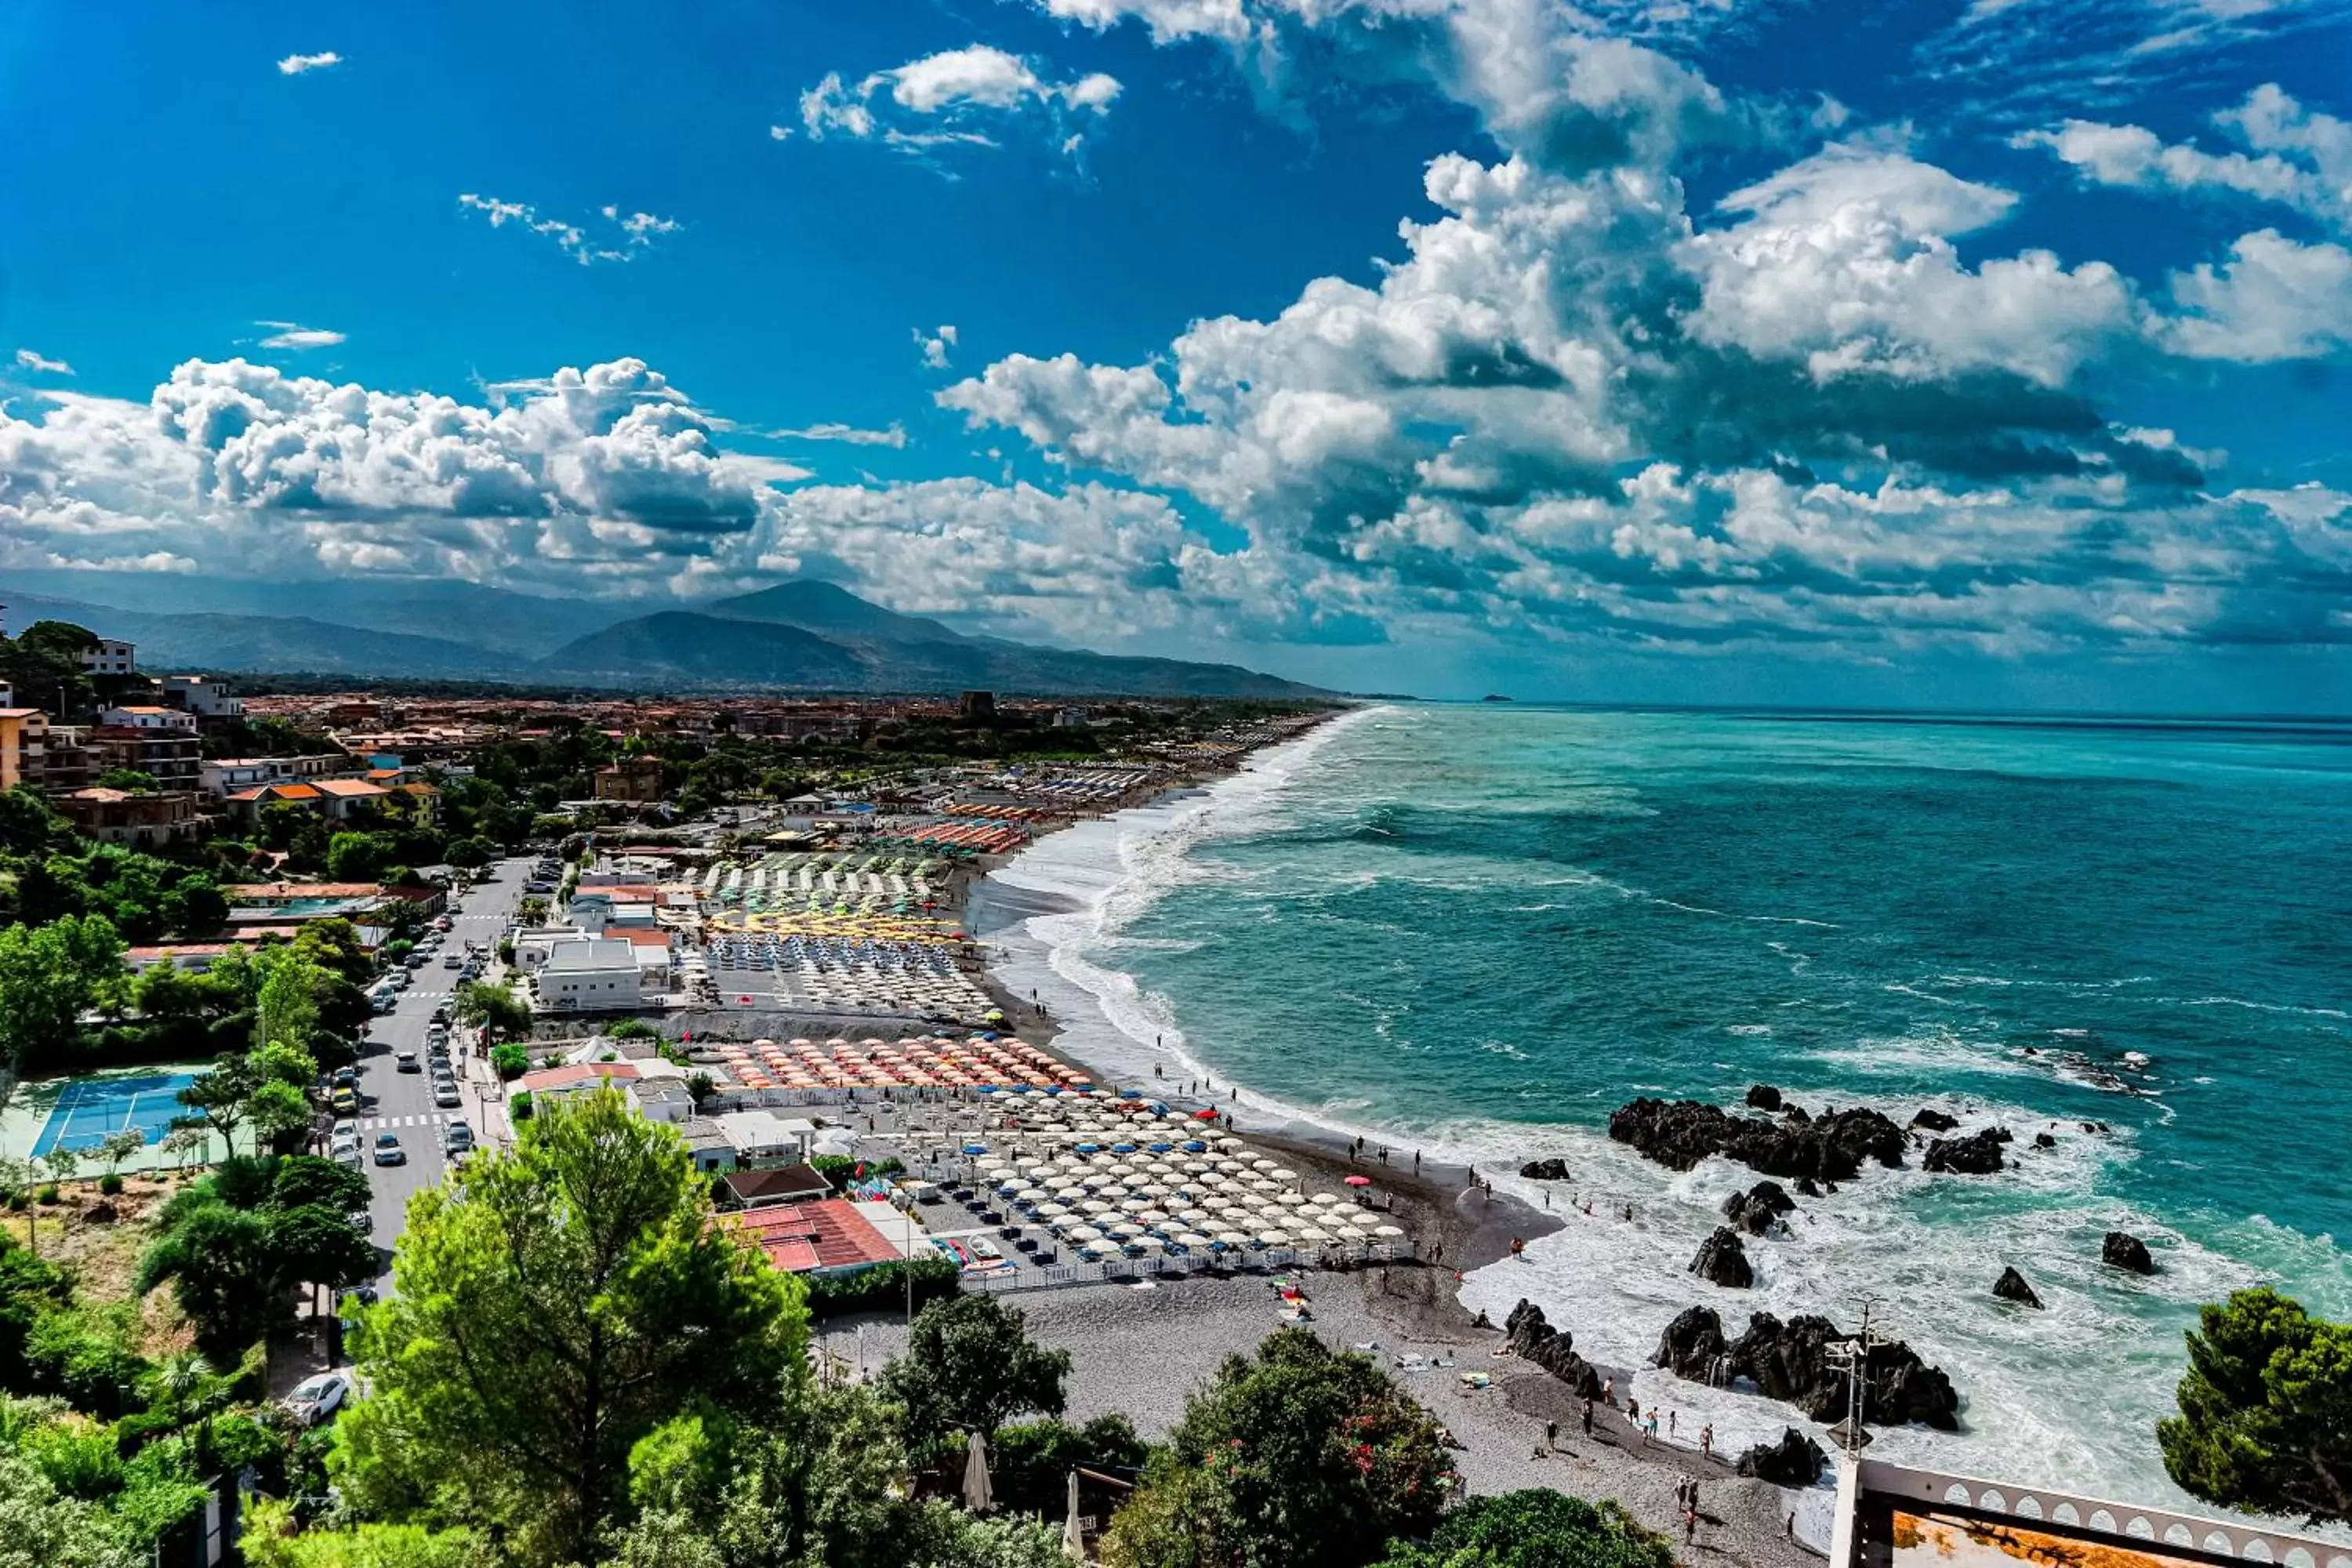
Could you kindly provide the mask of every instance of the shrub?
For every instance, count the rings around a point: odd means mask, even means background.
[[[518,1090],[509,1098],[509,1115],[511,1120],[518,1122],[530,1120],[534,1113],[533,1098],[530,1090]]]
[[[492,1065],[502,1079],[509,1080],[518,1078],[529,1069],[530,1063],[527,1049],[518,1043],[509,1042],[496,1046],[490,1054]]]
[[[124,1180],[121,1174],[110,1172],[102,1175],[99,1183],[99,1190],[102,1194],[110,1196],[119,1194],[123,1191]]]
[[[858,1167],[863,1166],[866,1178],[881,1177],[899,1173],[905,1170],[903,1163],[894,1156],[877,1160],[865,1160],[846,1155],[817,1155],[810,1161],[811,1167],[827,1179],[836,1191],[844,1190],[852,1180],[857,1179]]]
[[[40,1188],[37,1196],[40,1204],[53,1205],[61,1202],[61,1192],[58,1184],[53,1182],[45,1184]]]
[[[907,1298],[906,1262],[882,1263],[853,1274],[815,1276],[808,1279],[807,1306],[813,1320],[850,1312],[902,1309]],[[952,1258],[936,1252],[912,1261],[914,1304],[919,1310],[929,1302],[955,1297],[960,1286],[961,1268]]]
[[[616,1039],[645,1038],[653,1037],[659,1032],[642,1020],[627,1019],[614,1024],[605,1032],[608,1037]]]

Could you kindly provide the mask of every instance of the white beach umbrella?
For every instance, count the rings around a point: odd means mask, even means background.
[[[1276,1162],[1269,1158],[1258,1157],[1247,1162],[1252,1170],[1269,1173],[1277,1168]]]
[[[1211,1237],[1193,1231],[1186,1231],[1179,1234],[1173,1238],[1176,1244],[1190,1248],[1197,1248],[1205,1247],[1211,1245]]]
[[[1349,1223],[1360,1228],[1377,1228],[1384,1223],[1381,1215],[1373,1211],[1354,1211],[1347,1216]]]
[[[1405,1233],[1402,1228],[1391,1225],[1381,1225],[1374,1228],[1372,1233],[1376,1237],[1386,1238],[1402,1237]]]
[[[1301,1228],[1297,1234],[1299,1239],[1311,1244],[1321,1245],[1329,1243],[1333,1239],[1330,1234],[1317,1226],[1309,1226]]]
[[[1286,1207],[1303,1208],[1307,1202],[1305,1195],[1295,1191],[1288,1191],[1281,1194],[1278,1202]]]
[[[1280,1182],[1294,1182],[1298,1180],[1298,1173],[1293,1169],[1277,1165],[1269,1173],[1272,1179]]]
[[[1258,1233],[1257,1240],[1265,1247],[1285,1247],[1289,1245],[1289,1237],[1285,1233],[1278,1230],[1268,1230]]]
[[[1147,1208],[1137,1213],[1134,1216],[1137,1222],[1148,1226],[1166,1225],[1171,1221],[1171,1215],[1164,1211],[1152,1208]]]
[[[1063,1204],[1049,1202],[1040,1205],[1037,1210],[1038,1218],[1049,1220],[1058,1219],[1068,1215],[1072,1211]]]
[[[1084,1244],[1099,1240],[1102,1235],[1101,1231],[1091,1226],[1081,1225],[1069,1229],[1066,1233],[1066,1239],[1075,1244]]]
[[[1068,1476],[1066,1517],[1063,1539],[1063,1550],[1073,1561],[1083,1563],[1086,1559],[1085,1538],[1081,1514],[1077,1472],[1074,1468]]]
[[[1247,1236],[1239,1232],[1228,1230],[1217,1234],[1214,1239],[1229,1247],[1247,1247],[1249,1239]]]

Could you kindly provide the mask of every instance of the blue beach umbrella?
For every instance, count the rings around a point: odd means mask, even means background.
[[[974,1142],[962,1145],[962,1152],[967,1154],[975,1155],[983,1154],[988,1152],[987,1145],[981,1143]]]

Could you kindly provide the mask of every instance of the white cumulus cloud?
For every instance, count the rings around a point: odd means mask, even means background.
[[[623,213],[615,204],[600,208],[601,228],[543,216],[531,205],[465,192],[457,198],[459,208],[482,215],[493,228],[509,226],[550,239],[582,266],[634,260],[647,251],[656,238],[677,232],[682,226],[679,222],[644,212]]]
[[[1058,80],[1045,74],[1037,63],[988,45],[975,44],[934,54],[849,82],[838,72],[829,73],[801,96],[802,122],[811,139],[877,140],[904,151],[919,153],[952,145],[994,145],[998,128],[1034,117],[1066,151],[1077,152],[1090,126],[1107,114],[1123,89],[1116,79],[1099,72]]]
[[[309,328],[295,322],[280,321],[259,321],[255,325],[271,329],[271,334],[260,340],[258,346],[270,349],[304,350],[339,345],[347,340],[347,333],[330,330]]]
[[[277,61],[277,68],[281,75],[292,76],[335,67],[343,63],[342,57],[331,50],[310,54],[291,54]]]
[[[14,363],[21,370],[36,374],[70,376],[74,374],[73,366],[62,360],[48,358],[30,349],[19,347],[14,353]]]

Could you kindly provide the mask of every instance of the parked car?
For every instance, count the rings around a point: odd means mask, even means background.
[[[406,1158],[396,1133],[387,1131],[378,1133],[373,1152],[373,1163],[379,1166],[404,1165]]]
[[[452,1120],[444,1129],[445,1150],[454,1154],[470,1151],[475,1143],[469,1124],[462,1120]]]
[[[369,1208],[362,1207],[351,1211],[347,1218],[352,1226],[362,1235],[371,1234],[373,1227],[373,1213]]]
[[[461,967],[465,962],[462,952],[453,952],[444,955],[443,963],[444,968],[454,969]]]
[[[314,1374],[299,1383],[284,1400],[284,1407],[302,1426],[316,1426],[338,1411],[351,1394],[352,1387],[350,1378],[341,1373],[328,1372]]]
[[[437,1081],[434,1086],[433,1094],[436,1106],[443,1109],[453,1108],[462,1103],[462,1097],[454,1080],[445,1079]]]
[[[331,1108],[338,1116],[349,1116],[356,1114],[359,1109],[359,1098],[354,1089],[347,1086],[336,1088],[331,1096],[330,1102]]]

